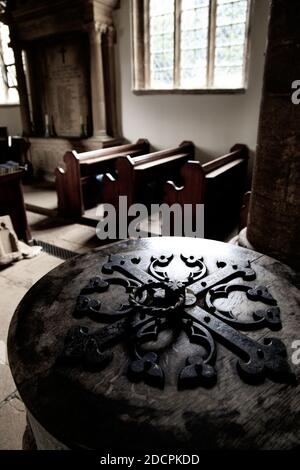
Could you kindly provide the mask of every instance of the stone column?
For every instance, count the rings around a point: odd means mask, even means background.
[[[119,127],[117,117],[118,113],[117,112],[116,84],[115,56],[115,52],[116,32],[114,26],[110,26],[107,28],[106,39],[106,59],[104,62],[107,69],[107,77],[106,98],[107,120],[107,131],[109,136],[116,137],[119,135]]]
[[[94,137],[102,137],[107,135],[106,114],[104,78],[102,48],[102,35],[107,31],[107,25],[95,23],[92,27],[89,33],[90,39],[91,69],[91,96],[93,120],[93,133]]]
[[[278,259],[296,268],[300,268],[300,106],[292,103],[292,84],[296,79],[300,80],[300,4],[299,0],[272,0],[267,52],[265,66],[263,93],[261,106],[257,152],[254,168],[252,192],[247,233],[247,238],[255,249]]]
[[[22,121],[23,133],[24,136],[28,136],[32,133],[31,124],[30,111],[26,78],[23,66],[22,52],[16,39],[17,34],[16,33],[15,26],[13,22],[10,17],[10,33],[11,47],[13,48],[15,61],[16,75],[18,85],[18,89],[20,106],[20,112]]]

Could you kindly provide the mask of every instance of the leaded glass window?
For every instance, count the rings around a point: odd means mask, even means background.
[[[240,0],[236,1],[228,0],[217,0],[215,41],[214,87],[235,88],[243,87],[244,79],[245,53],[246,29],[248,8],[248,4],[247,0]]]
[[[135,64],[135,75],[139,75],[135,84],[136,88],[153,89],[239,89],[245,87],[246,75],[250,5],[250,0],[133,0],[134,39],[135,59],[144,57],[144,64]],[[142,21],[142,28],[137,28],[136,21]],[[136,32],[143,30],[143,37],[139,36]],[[143,41],[142,45],[138,43],[139,39]]]
[[[150,3],[149,21],[150,55],[150,79],[151,87],[156,88],[167,88],[173,86],[174,78],[174,0],[160,1],[162,0],[151,0]]]
[[[15,67],[13,50],[9,46],[10,40],[9,33],[9,29],[7,25],[0,23],[0,65],[1,69],[0,82],[0,103],[8,104],[11,103],[19,103],[19,98],[17,88],[16,70]]]
[[[181,4],[180,39],[180,78],[179,85],[184,88],[202,88],[206,86],[206,81],[208,66],[208,45],[209,11],[209,0],[182,0]]]

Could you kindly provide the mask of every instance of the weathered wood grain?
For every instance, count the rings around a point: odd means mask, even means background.
[[[179,335],[174,344],[161,358],[163,365],[168,365],[165,390],[159,390],[142,383],[132,384],[125,375],[129,357],[126,342],[113,347],[114,356],[112,362],[101,372],[88,372],[80,366],[64,366],[56,362],[62,350],[66,332],[73,325],[84,324],[93,331],[101,325],[87,318],[75,319],[73,313],[77,295],[90,277],[100,274],[101,267],[110,252],[141,256],[141,267],[146,270],[152,255],[169,254],[203,256],[209,272],[216,270],[216,260],[229,261],[245,265],[249,260],[258,277],[248,284],[265,284],[280,306],[283,328],[277,332],[264,329],[246,334],[256,339],[266,336],[281,338],[285,342],[290,360],[293,352],[292,341],[300,339],[299,292],[295,284],[297,280],[294,273],[282,264],[258,253],[231,245],[208,240],[171,238],[157,238],[118,243],[108,248],[74,258],[50,272],[35,285],[23,299],[12,320],[8,341],[9,362],[19,392],[27,408],[34,417],[51,435],[70,448],[107,450],[112,449],[131,451],[167,451],[175,448],[188,450],[216,449],[294,449],[300,446],[300,401],[299,386],[276,383],[266,379],[264,383],[255,386],[244,383],[236,372],[236,356],[218,344],[216,368],[218,372],[218,382],[212,389],[177,390],[178,366],[183,365],[186,355],[193,349],[184,333]],[[250,307],[242,293],[230,297],[232,309],[244,313]],[[125,298],[121,287],[104,295],[104,302],[114,307]],[[174,263],[173,276],[179,280],[184,273]],[[299,381],[300,366],[291,365]]]

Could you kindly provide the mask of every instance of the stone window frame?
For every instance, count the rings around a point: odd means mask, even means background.
[[[244,66],[244,82],[242,88],[215,88],[211,87],[214,64],[215,29],[216,19],[217,0],[210,0],[208,50],[208,82],[209,86],[205,88],[181,88],[177,87],[162,89],[150,88],[147,82],[149,75],[149,33],[147,33],[147,26],[149,23],[149,0],[130,0],[131,16],[131,39],[132,61],[132,90],[136,95],[145,94],[242,94],[246,92],[248,87],[249,68],[251,44],[251,28],[254,6],[254,0],[248,0],[249,5],[245,33]],[[175,0],[175,31],[174,35],[176,44],[175,51],[179,49],[178,46],[179,36],[178,32],[180,27],[178,11],[180,11],[180,6],[181,0]],[[178,57],[178,53],[174,55],[175,65],[174,76],[179,76]]]

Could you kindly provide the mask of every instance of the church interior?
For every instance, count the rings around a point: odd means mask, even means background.
[[[140,452],[179,448],[190,452],[211,449],[300,449],[300,320],[299,270],[300,264],[300,8],[299,0],[37,0],[9,0],[0,3],[0,450],[83,449]]]

